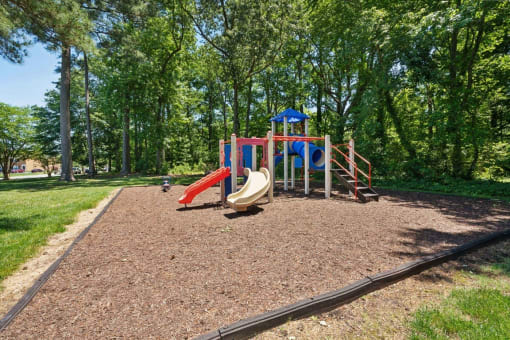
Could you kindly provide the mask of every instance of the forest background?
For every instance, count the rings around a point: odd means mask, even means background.
[[[232,132],[239,136],[264,136],[270,127],[269,118],[289,107],[311,115],[310,136],[330,134],[334,145],[355,138],[357,151],[372,161],[374,175],[380,178],[407,178],[437,180],[509,177],[510,171],[510,2],[489,0],[336,1],[332,0],[260,1],[240,0],[174,0],[154,1],[0,0],[0,55],[15,63],[22,62],[27,46],[37,40],[61,56],[61,81],[45,94],[46,106],[21,108],[0,104],[0,161],[6,178],[15,158],[33,157],[46,164],[62,163],[62,180],[73,180],[72,164],[88,165],[89,169],[106,168],[123,173],[166,174],[170,172],[203,171],[217,167],[219,139],[227,139]]]

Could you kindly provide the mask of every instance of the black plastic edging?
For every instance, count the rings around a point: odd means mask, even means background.
[[[466,253],[510,237],[510,229],[493,233],[462,245],[404,264],[393,269],[370,276],[355,282],[341,289],[323,294],[252,317],[242,320],[195,338],[195,340],[205,340],[244,339],[263,331],[285,323],[290,320],[300,318],[333,309],[353,301],[371,292],[378,290],[442,263],[460,256]]]
[[[85,237],[85,236],[89,231],[99,220],[124,189],[125,188],[121,188],[102,210],[94,219],[77,237],[67,249],[64,254],[59,257],[37,280],[29,290],[25,294],[9,311],[0,321],[0,332],[4,330],[17,315],[24,309],[50,277],[57,269],[62,261],[69,255],[76,244]]]

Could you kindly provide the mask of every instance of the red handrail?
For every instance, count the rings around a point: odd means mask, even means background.
[[[274,136],[273,139],[275,142],[282,141],[312,141],[323,140],[326,138],[322,137],[313,137],[293,136]]]
[[[368,165],[369,169],[369,174],[368,176],[363,172],[360,170],[368,180],[369,182],[369,186],[371,189],[371,165],[370,161],[369,161],[362,156],[354,150],[353,149],[353,153],[357,156]],[[351,145],[347,144],[347,146],[350,150],[351,149]]]
[[[331,148],[341,154],[344,158],[346,162],[352,165],[353,165],[355,174],[354,175],[339,163],[336,159],[334,154],[333,153],[333,158],[330,160],[335,163],[339,166],[349,175],[354,179],[355,183],[355,197],[357,200],[358,180],[358,171],[365,175],[362,171],[359,170],[357,165],[355,161],[350,159],[347,155],[335,146],[333,145]]]
[[[354,155],[359,157],[362,161],[368,164],[369,171],[368,175],[358,167],[354,159],[354,161],[353,165],[354,165],[356,171],[359,171],[368,181],[369,188],[371,188],[371,163],[366,159],[354,150],[353,151]],[[351,146],[348,144],[337,144],[339,145],[332,146],[332,148],[334,147],[336,151],[340,152],[349,163],[350,158],[344,153],[340,151],[337,147],[340,146],[347,146],[348,149],[351,149]]]

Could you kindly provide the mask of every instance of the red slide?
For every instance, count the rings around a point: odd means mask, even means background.
[[[218,182],[230,176],[230,168],[226,167],[222,167],[197,181],[186,188],[183,194],[179,199],[179,204],[187,204],[191,203],[195,196],[213,185]]]

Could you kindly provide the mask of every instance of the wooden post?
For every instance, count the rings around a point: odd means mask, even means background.
[[[295,155],[291,156],[291,189],[294,189],[295,187]],[[294,134],[294,123],[291,123],[291,134]]]
[[[325,139],[325,197],[328,198],[330,197],[331,189],[331,147],[330,136],[326,134]]]
[[[349,144],[349,160],[351,161],[349,164],[349,168],[351,175],[355,176],[354,175],[354,168],[353,164],[355,159],[354,154],[354,140],[352,139],[350,139]]]
[[[275,121],[271,121],[271,130],[273,136],[276,132],[276,123]]]
[[[272,177],[270,182],[270,187],[268,191],[268,199],[271,204],[273,201],[274,179],[274,157],[273,153],[274,149],[274,145],[272,132],[268,131],[267,136],[268,142],[267,153],[268,169],[271,177]]]
[[[232,133],[231,138],[231,184],[232,193],[238,192],[237,191],[237,152],[236,135]]]
[[[288,142],[284,140],[284,191],[288,191]],[[285,115],[284,120],[284,136],[288,136],[288,119]]]
[[[351,139],[349,141],[349,161],[350,159],[349,166],[349,170],[353,178],[354,178],[355,174],[355,170],[353,164],[355,160],[354,149],[354,141],[355,140]],[[349,191],[349,195],[351,196],[354,194],[353,192]]]
[[[220,149],[219,156],[220,168],[225,166],[225,159],[224,146],[224,142],[225,141],[221,140],[219,142],[219,151]],[[224,204],[225,200],[225,179],[222,179],[220,183],[220,190],[221,200]]]
[[[252,171],[257,171],[257,152],[256,145],[252,145]],[[251,138],[255,138],[257,137],[253,137]]]
[[[304,170],[304,175],[305,191],[305,195],[309,195],[309,142],[305,142],[305,151]]]

